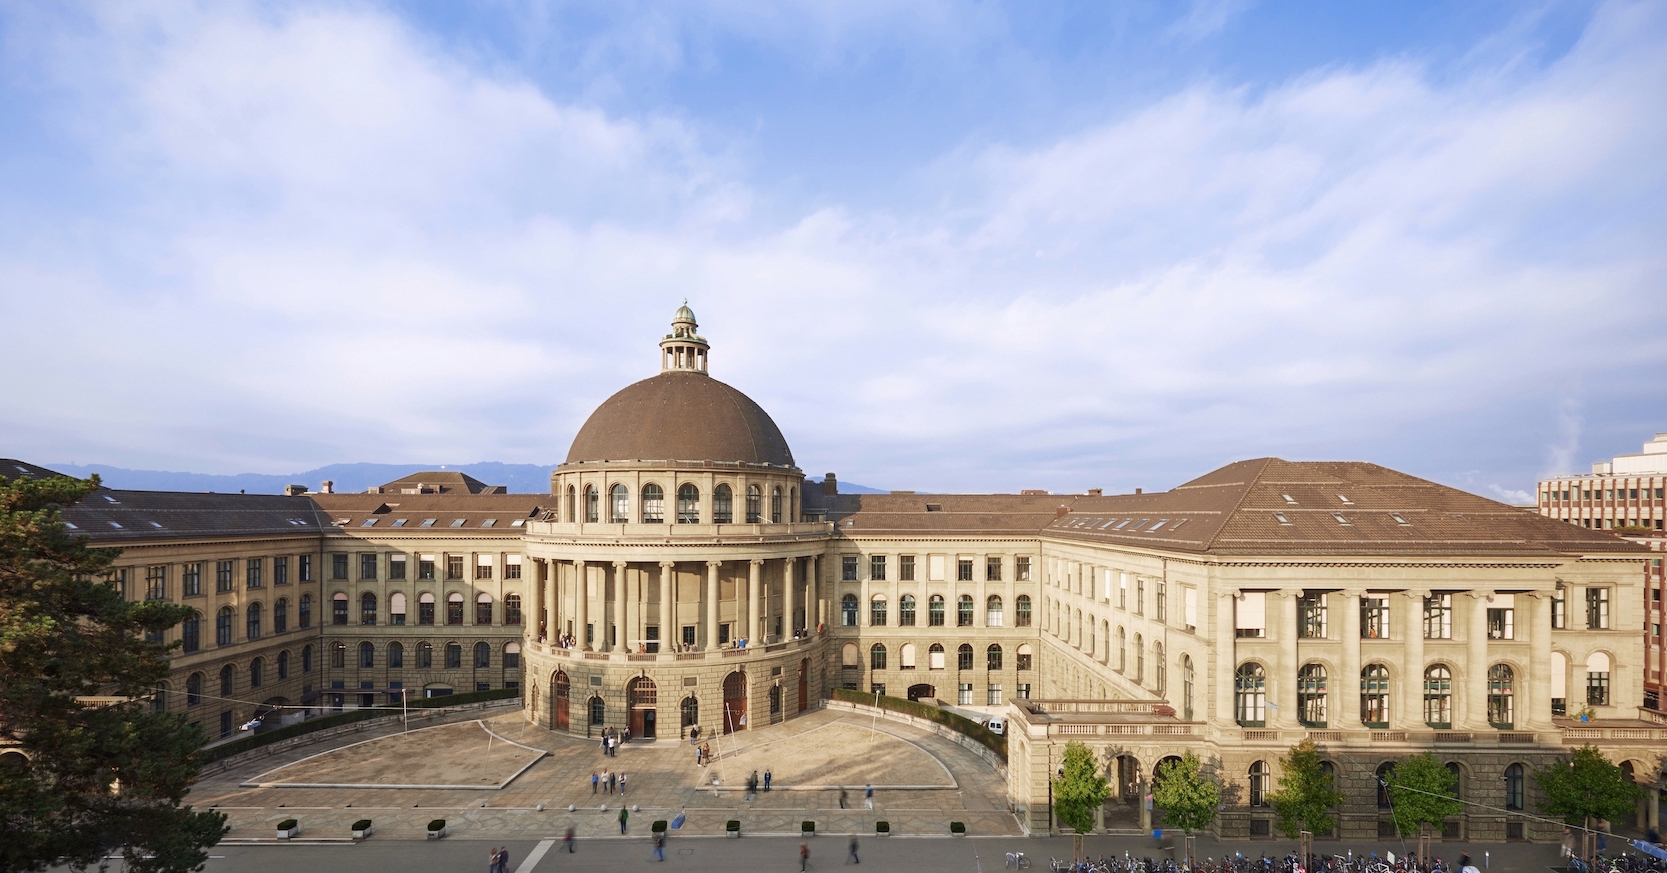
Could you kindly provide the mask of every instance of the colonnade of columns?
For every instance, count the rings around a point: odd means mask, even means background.
[[[748,559],[745,577],[732,573],[736,593],[732,599],[721,598],[726,566],[741,562],[713,560],[700,562],[705,573],[695,581],[690,601],[679,597],[691,593],[688,566],[696,562],[558,561],[535,558],[534,615],[538,617],[538,639],[556,641],[571,633],[574,647],[595,652],[707,651],[745,639],[749,645],[759,645],[813,630],[825,617],[826,606],[819,571],[819,555],[800,556]],[[765,568],[772,563],[780,568],[780,582],[765,579]],[[682,632],[686,626],[694,629],[694,641],[690,645]],[[657,604],[651,600],[651,582],[658,584]],[[781,617],[780,634],[770,619]],[[720,627],[731,624],[727,640]]]

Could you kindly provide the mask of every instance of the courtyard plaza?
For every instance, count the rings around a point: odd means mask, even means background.
[[[427,822],[443,817],[454,839],[507,840],[558,837],[571,825],[580,839],[619,835],[619,806],[631,806],[630,834],[646,836],[653,821],[687,815],[680,835],[723,835],[727,820],[740,820],[743,835],[796,835],[807,818],[823,833],[873,835],[876,820],[887,820],[898,835],[947,835],[949,821],[963,821],[972,835],[1018,835],[1022,832],[1006,805],[1004,779],[991,764],[958,745],[911,726],[855,714],[821,710],[778,724],[702,740],[717,760],[701,766],[688,739],[633,740],[620,746],[615,757],[603,756],[598,740],[552,732],[525,722],[520,712],[473,717],[404,732],[397,722],[352,737],[297,747],[277,756],[239,763],[200,781],[189,798],[193,806],[217,808],[229,817],[228,843],[273,841],[277,822],[297,818],[303,841],[346,839],[355,820],[372,819],[375,840],[425,839]],[[591,774],[608,770],[628,776],[625,796],[592,789]],[[772,791],[747,792],[748,776],[772,772]],[[863,809],[866,785],[874,786],[874,810]]]

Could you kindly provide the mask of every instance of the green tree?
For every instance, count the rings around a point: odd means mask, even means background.
[[[1336,788],[1332,777],[1322,766],[1317,747],[1312,740],[1305,739],[1291,748],[1289,755],[1280,760],[1283,772],[1276,790],[1270,793],[1269,800],[1278,815],[1278,827],[1285,837],[1295,840],[1303,829],[1318,835],[1330,835],[1336,824],[1331,810],[1345,799]]]
[[[1586,824],[1588,819],[1623,820],[1632,815],[1641,796],[1640,788],[1625,776],[1619,767],[1609,762],[1598,749],[1588,744],[1574,751],[1571,757],[1536,770],[1534,780],[1544,799],[1536,805],[1542,813],[1560,818],[1571,824]]]
[[[1109,793],[1108,781],[1099,774],[1098,764],[1092,752],[1082,742],[1072,741],[1066,745],[1061,767],[1061,775],[1053,781],[1053,796],[1056,815],[1061,824],[1072,828],[1078,833],[1089,833],[1093,829],[1094,811],[1103,805]]]
[[[1201,761],[1195,753],[1188,751],[1178,760],[1159,765],[1155,772],[1154,805],[1164,810],[1166,824],[1181,828],[1187,833],[1206,829],[1214,821],[1221,803],[1221,790],[1219,784],[1205,776]]]
[[[151,712],[148,702],[168,673],[167,646],[145,641],[145,633],[165,631],[191,614],[191,609],[162,602],[130,602],[105,578],[118,551],[88,548],[86,537],[68,535],[58,509],[81,500],[99,486],[97,480],[0,478],[0,745],[21,749],[27,762],[0,773],[0,871],[36,871],[61,862],[81,870],[119,851],[132,871],[187,871],[201,868],[206,852],[226,832],[223,813],[195,812],[180,802],[200,769],[194,755],[203,743],[202,733],[177,715]]]
[[[1402,837],[1414,835],[1422,824],[1440,825],[1445,817],[1459,814],[1462,810],[1455,791],[1457,777],[1431,753],[1423,753],[1403,758],[1385,776],[1393,812],[1393,818],[1398,832]]]

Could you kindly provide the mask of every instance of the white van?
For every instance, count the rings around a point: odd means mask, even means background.
[[[993,733],[999,735],[1004,734],[1005,726],[1005,719],[1000,717],[996,717],[991,719],[986,723],[986,727]]]

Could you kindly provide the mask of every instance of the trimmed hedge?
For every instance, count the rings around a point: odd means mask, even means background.
[[[397,706],[350,710],[258,733],[200,751],[197,756],[198,764],[206,764],[273,743],[314,732],[366,720],[401,715],[401,707]],[[409,700],[409,709],[445,708],[486,701],[519,697],[519,689],[496,689]]]
[[[921,718],[944,725],[977,741],[993,751],[1005,762],[1007,758],[1007,744],[1005,735],[998,735],[974,721],[936,707],[905,699],[886,696],[878,697],[880,708]],[[850,689],[834,688],[833,699],[858,705],[874,706],[876,695]]]

